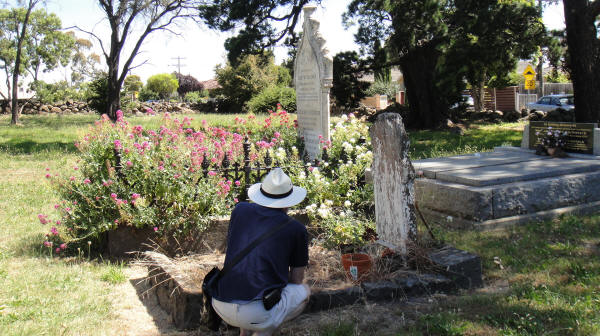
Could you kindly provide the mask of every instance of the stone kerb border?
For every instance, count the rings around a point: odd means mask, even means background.
[[[358,285],[336,290],[316,290],[312,292],[305,313],[311,313],[357,303],[401,301],[407,298],[438,293],[451,293],[461,289],[471,289],[483,286],[481,261],[479,256],[451,247],[445,247],[427,254],[429,258],[440,272],[420,274],[416,272],[408,271],[401,275],[389,280],[377,282],[368,282]],[[194,329],[201,326],[201,310],[203,299],[200,283],[196,282],[187,274],[177,269],[173,261],[160,253],[146,251],[144,255],[149,266],[149,274],[148,279],[152,288],[152,292],[156,295],[160,306],[168,313],[175,326],[181,330]],[[212,267],[223,265],[209,264],[197,266],[201,272],[207,273]]]

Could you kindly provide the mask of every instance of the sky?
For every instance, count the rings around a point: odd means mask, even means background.
[[[213,78],[215,65],[226,63],[226,52],[223,46],[224,40],[232,34],[215,32],[191,22],[187,22],[172,29],[181,35],[175,35],[165,32],[155,32],[147,37],[142,48],[142,53],[135,58],[134,65],[141,65],[130,72],[139,76],[145,81],[149,76],[160,73],[170,73],[177,70],[179,62],[181,73],[191,75],[201,81]],[[61,18],[63,27],[78,26],[83,29],[93,32],[105,41],[105,48],[108,48],[109,34],[108,25],[96,0],[49,0],[46,6],[47,11],[57,14]],[[345,10],[349,1],[341,0],[322,0],[322,7],[318,8],[316,15],[321,21],[321,33],[327,41],[328,48],[332,56],[341,51],[357,50],[358,46],[354,42],[353,35],[357,27],[345,30],[341,20],[341,15]],[[557,29],[564,26],[564,16],[562,12],[562,4],[548,6],[544,12],[544,22],[549,29]],[[50,82],[64,78],[66,74],[63,69],[46,75],[42,79]],[[281,62],[287,53],[284,47],[275,48],[276,62]],[[88,38],[96,44],[96,53],[100,54],[101,50],[94,39],[81,32],[76,32],[76,36]],[[297,30],[302,29],[300,20]]]

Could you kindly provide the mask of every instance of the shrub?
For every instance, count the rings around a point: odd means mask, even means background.
[[[162,99],[166,99],[170,97],[177,89],[179,85],[177,78],[172,74],[163,73],[154,75],[148,78],[145,88],[149,91],[154,92]]]
[[[108,89],[108,79],[106,73],[98,73],[95,79],[90,82],[87,86],[84,93],[84,97],[89,107],[93,109],[98,113],[103,113],[107,111],[108,103],[108,99],[107,95]]]
[[[366,91],[366,96],[372,96],[377,94],[382,95],[387,95],[389,101],[390,100],[395,99],[396,94],[400,88],[399,84],[392,82],[385,82],[377,81],[372,84]]]
[[[296,112],[296,94],[293,88],[271,85],[252,98],[247,104],[248,110],[253,113],[263,113],[269,110],[274,110],[278,103],[286,110],[289,112]]]
[[[82,94],[78,92],[75,88],[69,86],[66,81],[59,81],[55,83],[47,83],[43,81],[38,81],[31,84],[31,88],[35,91],[37,98],[43,103],[48,104],[52,104],[58,102],[65,101],[69,99],[78,100],[82,100]]]
[[[280,107],[260,123],[252,113],[246,118],[237,118],[230,130],[205,124],[199,129],[190,128],[191,120],[187,117],[180,121],[165,113],[162,125],[157,129],[146,129],[128,124],[119,110],[117,122],[113,124],[105,115],[76,145],[80,152],[77,164],[71,171],[58,175],[47,174],[62,199],[55,207],[60,216],[43,245],[58,247],[60,252],[84,246],[90,240],[97,247],[105,232],[123,226],[154,229],[159,237],[188,232],[192,229],[201,232],[206,229],[214,216],[229,214],[244,186],[244,182],[224,177],[218,172],[226,155],[232,165],[244,163],[243,143],[246,136],[253,145],[250,154],[251,165],[255,166],[268,155],[288,172],[295,184],[308,188],[308,197],[300,206],[307,209],[326,245],[332,247],[342,244],[360,244],[364,233],[370,225],[361,207],[371,199],[372,191],[360,185],[359,181],[372,157],[368,142],[360,144],[359,138],[367,136],[367,126],[353,117],[343,119],[332,129],[332,141],[321,142],[331,154],[330,162],[307,168],[302,162],[295,126],[288,113]],[[43,225],[49,222],[48,215],[39,215]],[[205,160],[210,163],[209,171],[204,171]]]

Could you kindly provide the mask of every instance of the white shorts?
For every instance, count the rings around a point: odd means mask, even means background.
[[[301,314],[308,300],[310,293],[309,285],[301,284],[289,284],[282,289],[281,300],[273,307],[268,311],[265,309],[261,300],[257,300],[242,304],[231,303],[223,302],[213,298],[212,303],[215,310],[227,324],[243,329],[261,332],[268,334],[272,332],[284,322],[293,319]]]

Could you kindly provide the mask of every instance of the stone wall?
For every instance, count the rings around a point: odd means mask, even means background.
[[[127,113],[141,115],[146,114],[150,108],[155,113],[184,113],[189,114],[203,112],[216,112],[217,108],[215,104],[194,104],[182,102],[145,102],[139,104],[138,108],[131,110],[123,110]],[[69,100],[52,104],[45,104],[38,101],[32,101],[28,102],[23,100],[19,100],[19,107],[26,104],[22,114],[78,114],[76,113],[93,114],[97,112],[88,107],[87,103],[77,101]],[[10,113],[9,103],[5,100],[0,102],[0,113],[6,114]]]

